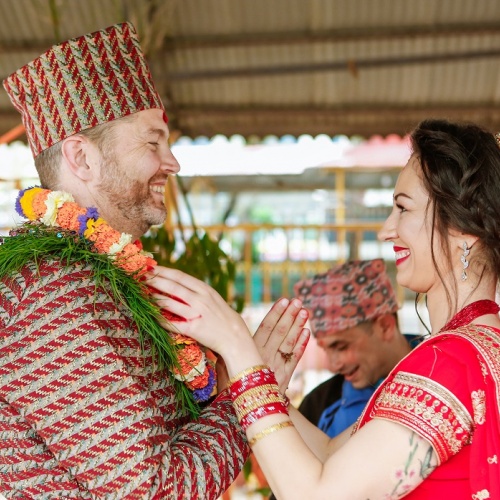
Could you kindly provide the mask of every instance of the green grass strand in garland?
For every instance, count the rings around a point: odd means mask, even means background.
[[[158,369],[167,369],[172,383],[175,387],[176,397],[182,412],[194,418],[198,418],[200,410],[191,392],[184,383],[174,378],[172,370],[179,367],[177,355],[178,347],[157,320],[161,315],[160,309],[153,301],[145,284],[115,265],[107,255],[93,252],[89,242],[84,238],[65,230],[49,228],[40,224],[27,223],[12,232],[13,236],[3,237],[3,243],[0,247],[0,278],[11,276],[29,263],[52,257],[67,266],[77,263],[89,264],[92,268],[96,286],[108,291],[116,304],[126,308],[138,328],[140,341],[143,346],[146,339],[150,339],[153,357],[156,361]]]

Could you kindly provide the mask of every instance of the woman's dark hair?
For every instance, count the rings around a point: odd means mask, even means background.
[[[478,237],[477,252],[471,252],[471,265],[474,258],[474,267],[482,275],[486,269],[500,277],[500,148],[493,134],[474,124],[463,124],[433,119],[421,122],[411,135],[411,141],[414,152],[418,158],[423,172],[423,184],[429,195],[432,211],[431,223],[439,235],[446,255],[450,257],[449,247],[445,244],[450,229]],[[438,273],[434,251],[432,257]]]

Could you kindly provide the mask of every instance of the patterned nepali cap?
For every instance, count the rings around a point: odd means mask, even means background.
[[[296,283],[294,289],[296,296],[303,301],[303,306],[309,311],[311,331],[315,337],[320,338],[355,326],[362,322],[370,320],[387,313],[395,313],[398,309],[396,297],[382,259],[361,261],[352,261],[333,267],[325,273]]]
[[[55,45],[46,52],[5,79],[3,84],[15,107],[22,115],[29,143],[34,157],[54,144],[80,131],[144,110],[155,108],[164,109],[151,77],[150,71],[141,49],[135,29],[131,23],[123,23]]]

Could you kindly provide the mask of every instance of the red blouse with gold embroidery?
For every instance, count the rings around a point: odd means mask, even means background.
[[[444,332],[433,337],[415,349],[398,364],[372,398],[359,421],[358,429],[374,418],[382,418],[395,421],[409,428],[431,443],[437,454],[440,464],[422,484],[405,498],[413,499],[446,498],[479,500],[500,497],[494,495],[494,491],[500,494],[498,457],[500,453],[499,425],[500,363],[500,331],[488,328],[464,327],[452,332]]]

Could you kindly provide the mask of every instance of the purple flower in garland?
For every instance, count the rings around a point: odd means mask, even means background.
[[[20,201],[27,190],[33,189],[33,187],[29,187],[19,191],[18,195],[16,199],[15,206],[16,212],[22,217],[26,217]]]
[[[212,393],[216,383],[216,377],[213,369],[210,365],[208,368],[209,372],[208,383],[204,388],[194,390],[193,393],[194,400],[197,402],[207,401],[210,397]]]
[[[98,211],[97,209],[93,207],[89,207],[84,215],[81,215],[77,217],[77,219],[79,223],[79,227],[78,234],[83,237],[85,231],[87,227],[87,221],[90,219],[97,220],[99,217]]]

